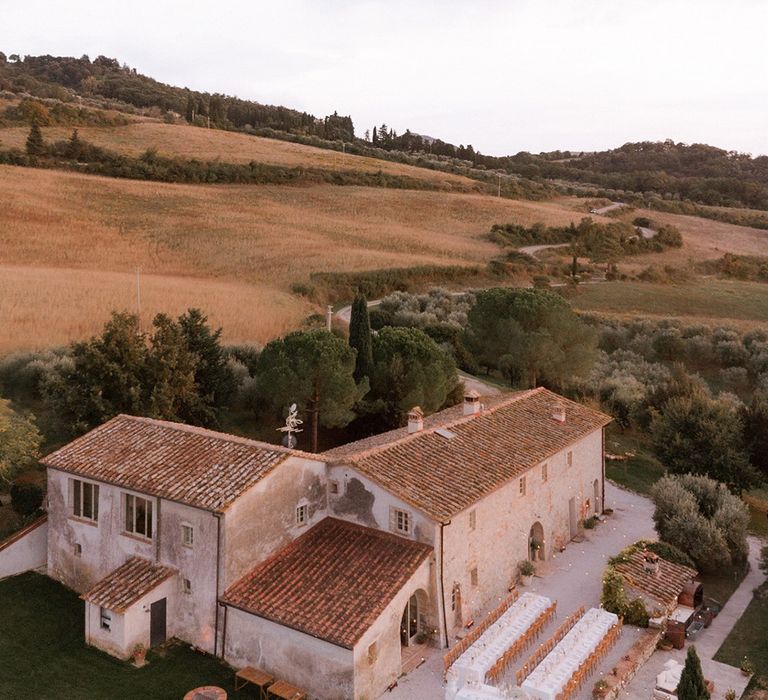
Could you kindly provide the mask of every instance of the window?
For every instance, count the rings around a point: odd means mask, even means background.
[[[546,483],[548,480],[548,464],[546,463],[542,465],[541,470],[541,478],[543,483]]]
[[[305,503],[296,507],[296,525],[301,526],[307,524],[308,520],[308,507]]]
[[[82,555],[82,545],[79,543],[75,543],[74,546],[74,556],[77,557],[81,557]]]
[[[460,598],[460,586],[457,582],[453,587],[451,593],[451,609],[454,613],[456,611]]]
[[[479,579],[477,566],[470,570],[470,578],[472,586],[478,586]]]
[[[153,536],[153,513],[152,502],[147,499],[129,494],[124,494],[125,531],[134,534],[151,539]]]
[[[368,646],[367,657],[369,665],[375,664],[378,655],[377,642],[375,641]]]
[[[328,487],[329,489],[329,493],[332,495],[338,495],[339,493],[339,485],[337,481],[333,480],[331,480]]]
[[[573,453],[572,451],[568,451],[566,459],[567,467],[571,467],[573,463]]]
[[[111,612],[102,606],[100,609],[100,628],[107,631],[111,631],[111,625],[112,621]]]
[[[391,511],[391,529],[396,532],[403,534],[411,534],[411,515],[406,511],[393,508]]]
[[[471,530],[475,530],[476,526],[476,511],[473,509],[469,514],[469,529]]]
[[[74,516],[96,522],[98,521],[98,513],[99,485],[75,479],[71,479],[72,491],[72,511]]]
[[[190,580],[186,578],[182,578],[182,589],[183,593],[188,595],[192,593],[192,585]]]
[[[519,492],[520,496],[525,496],[526,494],[526,477],[524,476],[519,478]]]
[[[184,546],[189,547],[193,547],[194,541],[194,530],[192,526],[187,524],[182,524],[181,528],[182,534],[182,542]]]

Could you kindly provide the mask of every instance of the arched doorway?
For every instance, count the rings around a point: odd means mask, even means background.
[[[599,515],[601,511],[600,502],[601,502],[600,495],[600,487],[599,482],[596,478],[593,483],[594,497],[594,514]]]
[[[403,614],[401,619],[400,632],[401,645],[404,647],[413,646],[421,635],[423,631],[423,626],[421,621],[425,613],[425,603],[424,594],[420,591],[416,591],[409,599],[404,609]]]
[[[542,524],[537,520],[532,526],[529,533],[528,548],[529,557],[530,561],[545,560],[545,547],[544,532]]]

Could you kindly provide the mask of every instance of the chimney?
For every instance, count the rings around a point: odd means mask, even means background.
[[[467,390],[464,395],[463,414],[466,416],[477,414],[480,412],[481,407],[480,400],[480,396],[478,392],[474,390]]]
[[[561,403],[557,403],[554,407],[552,413],[552,418],[556,421],[562,423],[566,423],[566,411],[565,406]]]
[[[410,434],[418,432],[423,429],[423,411],[417,406],[409,411],[408,416],[407,432]]]
[[[659,558],[655,553],[645,550],[643,552],[643,567],[645,572],[657,577],[660,575]]]

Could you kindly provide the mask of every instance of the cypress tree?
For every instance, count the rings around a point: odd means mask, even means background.
[[[694,645],[689,645],[685,664],[677,690],[678,700],[709,700],[710,694],[706,686],[699,658]]]
[[[28,155],[35,156],[44,155],[46,151],[46,147],[37,121],[33,121],[26,143],[26,151]]]
[[[357,350],[357,354],[354,375],[355,380],[359,382],[362,378],[371,376],[373,365],[372,340],[367,301],[363,294],[357,294],[352,305],[349,332],[349,343],[351,347]]]

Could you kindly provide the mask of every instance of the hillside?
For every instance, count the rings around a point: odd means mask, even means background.
[[[461,176],[399,163],[323,149],[296,143],[233,132],[200,128],[183,124],[170,124],[144,118],[136,118],[129,124],[122,126],[97,127],[93,126],[77,126],[79,136],[89,143],[126,155],[136,157],[150,149],[155,149],[158,155],[203,160],[218,160],[229,163],[248,163],[252,161],[287,167],[321,168],[325,170],[376,173],[380,171],[387,174],[406,176],[446,189],[477,190],[477,182]],[[29,131],[28,126],[0,126],[0,148],[23,148]],[[41,129],[45,139],[49,141],[66,140],[71,136],[73,126],[48,126]]]
[[[642,204],[654,198],[663,200],[667,206],[683,203],[768,210],[768,156],[753,157],[703,144],[685,144],[672,141],[628,143],[616,148],[594,153],[573,153],[566,151],[534,154],[526,152],[499,156],[484,155],[470,145],[456,145],[431,137],[423,137],[406,129],[399,134],[384,124],[371,130],[358,128],[357,135],[351,117],[335,113],[322,118],[283,106],[273,106],[216,93],[201,92],[164,84],[108,57],[87,58],[43,56],[7,57],[0,51],[0,92],[56,100],[71,106],[76,103],[201,126],[259,134],[290,140],[300,139],[324,148],[337,149],[342,141],[349,151],[387,162],[392,160],[453,172],[494,184],[493,171],[529,181],[556,183],[561,189],[589,196],[597,194]],[[117,149],[125,154],[156,140],[143,129],[128,129]],[[207,152],[197,136],[191,149],[173,147],[174,152]],[[6,144],[19,145],[19,135],[8,134]],[[111,140],[92,135],[96,143],[107,145]]]
[[[0,351],[58,344],[95,332],[115,307],[135,309],[136,267],[142,269],[142,315],[148,321],[157,310],[176,311],[195,304],[204,307],[216,324],[224,325],[227,342],[264,341],[296,326],[306,315],[318,309],[290,291],[293,284],[305,282],[314,271],[349,271],[422,265],[483,265],[498,252],[482,235],[494,221],[512,219],[533,223],[542,219],[561,225],[580,215],[571,207],[579,202],[534,203],[476,195],[332,186],[189,186],[119,180],[52,171],[1,166],[0,179],[5,204],[0,209],[0,287],[0,314],[11,321],[0,341]]]

